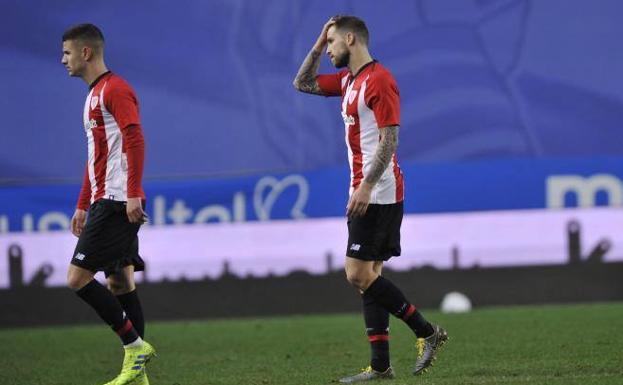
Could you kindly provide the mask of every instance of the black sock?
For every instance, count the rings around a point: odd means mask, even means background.
[[[136,289],[131,292],[124,294],[116,296],[116,297],[129,318],[138,334],[142,338],[144,338],[144,330],[145,326],[143,313],[141,305]]]
[[[376,371],[383,372],[387,370],[390,365],[389,346],[389,312],[369,297],[362,296],[363,304],[363,310],[367,336],[370,343],[371,351],[371,367]]]
[[[100,284],[97,280],[94,279],[75,293],[96,311],[96,312],[120,337],[124,345],[134,342],[139,336],[132,324],[123,310],[119,302],[109,290]]]
[[[390,281],[380,275],[368,288],[363,295],[372,299],[387,310],[388,312],[401,319],[411,328],[418,337],[427,337],[433,334],[434,331],[432,327],[417,310],[414,305],[410,304],[406,299],[402,292]]]

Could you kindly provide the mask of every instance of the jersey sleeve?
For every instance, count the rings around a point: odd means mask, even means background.
[[[128,170],[127,189],[127,194],[128,198],[140,198],[145,199],[145,194],[142,187],[142,182],[144,166],[145,148],[145,143],[142,129],[140,125],[131,125],[121,130],[127,159]]]
[[[88,163],[86,164],[84,174],[83,183],[81,189],[76,207],[79,209],[86,211],[88,210],[90,204],[91,192],[91,185],[89,176],[88,171]]]
[[[106,95],[105,105],[116,121],[122,134],[123,148],[127,158],[128,175],[127,184],[127,194],[128,198],[145,198],[145,194],[142,188],[142,181],[144,165],[145,143],[139,116],[138,101],[134,92],[128,84],[122,81],[117,81],[111,84],[111,88]]]
[[[391,126],[400,125],[400,100],[399,91],[395,79],[389,74],[383,74],[373,79],[366,91],[365,100],[367,105],[373,112],[379,128]]]
[[[132,125],[139,125],[140,123],[138,101],[134,92],[130,86],[121,82],[114,82],[110,87],[105,94],[105,107],[112,115],[119,126],[120,130]]]
[[[342,92],[341,81],[342,74],[340,72],[333,74],[323,74],[317,75],[316,79],[319,87],[325,96],[341,96]]]

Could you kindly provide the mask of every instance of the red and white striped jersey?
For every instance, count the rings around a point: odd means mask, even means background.
[[[367,64],[354,76],[347,70],[343,70],[337,73],[317,76],[317,80],[320,88],[326,96],[342,96],[341,112],[345,125],[345,138],[348,149],[349,160],[351,172],[351,181],[350,194],[359,186],[371,168],[380,138],[379,128],[400,125],[400,103],[398,87],[395,80],[389,71],[378,62],[374,61]],[[395,154],[393,154],[391,162],[372,191],[369,204],[390,204],[404,201],[404,179]]]
[[[86,210],[91,203],[103,198],[119,201],[127,201],[128,197],[146,198],[141,185],[144,157],[144,143],[138,109],[138,103],[135,93],[126,81],[108,71],[91,84],[91,88],[85,102],[83,116],[88,146],[88,157],[82,189],[77,207]]]

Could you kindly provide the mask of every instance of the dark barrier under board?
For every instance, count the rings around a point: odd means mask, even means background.
[[[147,321],[168,320],[310,314],[360,311],[361,302],[355,290],[348,285],[342,271],[320,276],[301,272],[296,272],[284,277],[252,278],[239,279],[233,276],[225,276],[217,280],[151,283],[138,285]],[[395,282],[416,305],[425,308],[437,308],[445,294],[452,291],[458,291],[467,295],[475,306],[541,304],[623,300],[623,262],[600,263],[584,262],[564,265],[440,270],[425,268],[403,272],[384,271],[384,275]],[[95,313],[66,288],[20,287],[0,291],[0,327],[12,327],[75,324],[100,322]]]

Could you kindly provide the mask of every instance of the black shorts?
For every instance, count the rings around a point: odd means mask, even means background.
[[[134,265],[136,271],[144,271],[144,262],[138,253],[138,232],[141,225],[129,222],[126,211],[126,203],[112,200],[101,199],[91,205],[89,209],[86,224],[78,240],[72,259],[71,264],[84,268],[93,272],[104,271],[107,276],[119,272],[126,266]]]
[[[400,241],[400,230],[403,214],[403,202],[392,204],[370,204],[364,216],[362,217],[349,218],[347,223],[349,235],[346,256],[367,261],[385,261],[389,259],[393,256],[400,256],[401,252]]]

